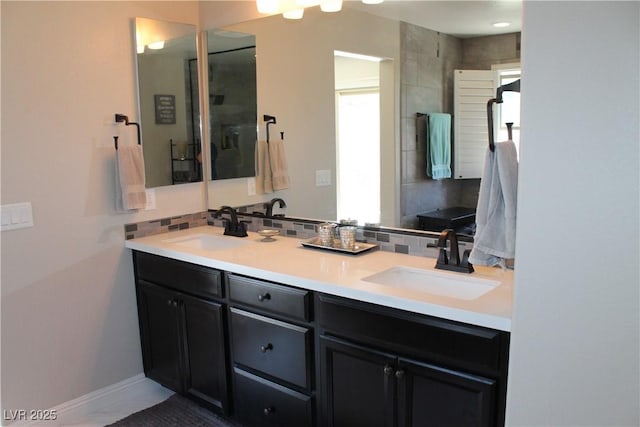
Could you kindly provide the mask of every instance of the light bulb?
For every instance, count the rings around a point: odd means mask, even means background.
[[[302,19],[304,14],[304,8],[299,8],[301,9],[296,9],[287,11],[283,13],[283,17],[287,19]]]
[[[322,0],[320,4],[320,7],[323,12],[337,12],[341,10],[342,8],[342,0]]]
[[[258,13],[271,14],[279,12],[279,0],[256,0]]]
[[[147,46],[148,48],[154,50],[159,50],[164,48],[165,41],[163,40],[161,40],[156,42],[150,43]]]

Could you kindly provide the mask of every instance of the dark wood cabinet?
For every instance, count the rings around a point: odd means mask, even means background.
[[[478,427],[503,425],[506,390],[506,371],[508,333],[446,321],[331,296],[319,295],[317,299],[318,351],[321,397],[320,424],[330,427],[354,426],[407,427],[452,426]],[[476,347],[483,350],[478,354],[471,354]],[[405,345],[415,340],[412,346]]]
[[[504,425],[509,333],[311,291],[134,251],[134,261],[144,369],[148,377],[217,411],[232,417],[246,427],[410,427],[449,426],[480,427]]]
[[[301,393],[243,370],[236,367],[234,373],[236,403],[235,404],[235,418],[245,426],[274,427],[313,427],[313,398],[307,394]]]
[[[321,336],[320,340],[321,369],[322,375],[320,380],[324,391],[322,398],[322,412],[324,420],[321,424],[330,427],[381,427],[394,425],[395,411],[394,399],[395,385],[392,372],[395,359],[393,355],[360,346],[328,336]]]
[[[283,285],[227,273],[228,292],[230,301],[230,333],[233,370],[233,389],[235,417],[247,427],[302,427],[315,425],[315,400],[313,336],[314,332],[311,314],[311,292]]]
[[[491,426],[496,424],[494,406],[497,389],[495,380],[417,361],[399,358],[394,373],[397,390],[397,400],[398,426],[404,427],[415,426],[461,426],[470,427]]]
[[[177,301],[179,294],[166,289],[143,281],[138,281],[137,288],[138,308],[144,367],[146,376],[171,389],[177,391],[183,388],[182,356],[180,330],[181,328],[179,310]]]
[[[159,285],[141,278],[150,276],[143,272],[158,272],[167,266],[152,267],[156,263],[163,263],[162,259],[144,256],[136,259],[137,276],[136,284],[143,359],[145,373],[148,377],[177,392],[191,397],[209,407],[227,414],[229,407],[229,399],[224,307],[222,303],[177,291],[165,285]],[[176,277],[180,276],[180,269],[191,271],[192,266],[186,263],[173,264],[172,274]],[[198,289],[198,283],[190,280],[186,289]],[[209,285],[205,279],[203,293],[210,294]],[[172,283],[175,288],[180,287],[180,280]],[[167,281],[165,274],[162,280]]]

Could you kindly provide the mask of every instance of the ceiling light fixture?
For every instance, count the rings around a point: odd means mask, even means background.
[[[497,22],[492,24],[494,28],[495,27],[498,28],[502,28],[507,27],[511,25],[509,22]]]
[[[281,13],[285,19],[300,19],[303,17],[305,8],[320,5],[320,9],[324,12],[338,12],[342,10],[343,0],[256,0],[257,9],[260,14],[276,14]],[[380,4],[385,0],[361,0],[365,4]]]
[[[155,42],[151,43],[150,43],[146,46],[150,49],[155,50],[159,50],[164,48],[165,42],[164,40],[163,40]]]

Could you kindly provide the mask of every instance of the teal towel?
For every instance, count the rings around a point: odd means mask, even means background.
[[[451,178],[451,169],[450,165],[451,161],[451,115],[446,113],[431,113],[429,116],[429,149],[427,155],[427,164],[431,164],[431,174],[434,179]]]

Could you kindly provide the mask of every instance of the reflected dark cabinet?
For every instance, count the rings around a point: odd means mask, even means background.
[[[229,396],[228,390],[225,335],[225,317],[223,304],[206,298],[177,291],[169,287],[172,282],[177,286],[208,295],[217,288],[210,283],[219,279],[217,271],[204,268],[145,254],[134,256],[137,274],[136,282],[141,341],[145,374],[150,378],[179,393],[187,395],[207,406],[227,412]],[[159,284],[148,279],[154,279],[169,285]],[[174,275],[183,278],[177,280]]]

